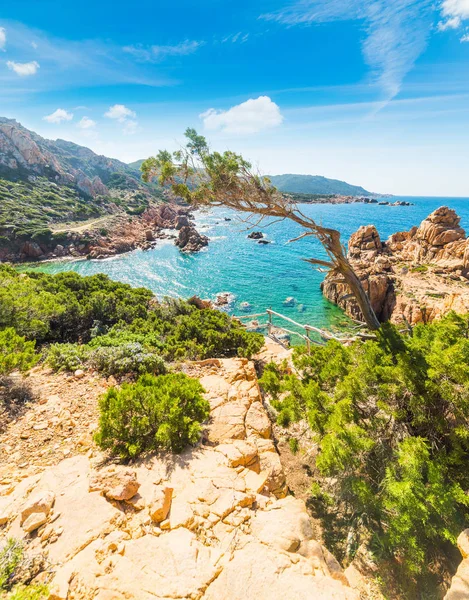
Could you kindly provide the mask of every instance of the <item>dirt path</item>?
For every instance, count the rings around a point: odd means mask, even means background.
[[[99,218],[86,221],[73,223],[52,225],[50,226],[53,233],[66,232],[82,232],[89,229],[94,229],[98,225],[102,225],[105,223],[109,224],[114,218],[115,220],[115,215],[106,215]]]

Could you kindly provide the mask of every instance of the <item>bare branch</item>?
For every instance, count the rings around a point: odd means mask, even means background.
[[[300,260],[302,260],[311,264],[324,266],[330,268],[330,269],[334,269],[336,265],[331,262],[326,261],[318,259],[311,258],[305,259],[307,258],[304,258]]]

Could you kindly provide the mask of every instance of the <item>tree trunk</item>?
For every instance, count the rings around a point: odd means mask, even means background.
[[[346,259],[345,263],[341,262],[338,268],[354,296],[357,302],[367,325],[370,330],[378,330],[382,326],[373,309],[369,298],[360,280]]]

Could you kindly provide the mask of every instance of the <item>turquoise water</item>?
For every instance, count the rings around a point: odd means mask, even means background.
[[[293,223],[286,221],[268,226],[266,222],[258,227],[272,243],[265,246],[247,238],[246,225],[241,222],[236,214],[224,209],[215,209],[208,212],[197,212],[196,217],[198,229],[211,239],[208,248],[195,255],[184,255],[169,241],[163,241],[155,248],[146,252],[138,250],[128,254],[101,261],[52,262],[34,268],[51,273],[73,270],[85,275],[104,273],[115,279],[137,286],[149,287],[158,297],[170,296],[187,298],[195,294],[201,297],[214,299],[218,292],[231,292],[236,297],[229,309],[234,314],[250,314],[262,312],[269,307],[299,322],[322,327],[340,327],[348,321],[339,309],[324,299],[319,288],[324,275],[302,261],[302,257],[325,257],[322,247],[316,240],[309,238],[290,244],[289,240],[301,233],[301,229]],[[375,224],[383,240],[393,232],[405,230],[420,223],[430,212],[443,205],[454,208],[461,217],[461,225],[469,231],[469,199],[451,198],[414,198],[400,197],[395,199],[413,201],[414,207],[394,207],[362,204],[338,205],[302,205],[302,210],[322,224],[340,229],[344,243],[360,225]],[[287,297],[295,297],[295,305],[288,307],[283,304]],[[240,306],[244,301],[250,304],[243,311]],[[233,219],[225,222],[225,217]]]

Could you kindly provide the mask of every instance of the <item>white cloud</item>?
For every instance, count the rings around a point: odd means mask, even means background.
[[[220,130],[225,133],[246,134],[254,133],[280,125],[283,119],[279,106],[266,96],[261,96],[256,99],[250,99],[225,111],[217,110],[212,108],[200,115],[203,120],[205,128],[209,130]]]
[[[58,108],[51,114],[44,117],[43,118],[46,122],[58,124],[65,121],[71,121],[73,118],[73,114],[69,112],[64,109]]]
[[[123,132],[123,133],[127,135],[131,135],[135,134],[138,130],[138,122],[133,120],[128,120],[124,123]]]
[[[469,19],[469,0],[443,0],[441,7],[441,13],[444,18],[446,18],[446,21],[442,21],[438,24],[438,28],[440,31],[444,31],[448,29],[458,29],[462,24],[464,20]],[[461,42],[466,41],[464,35],[461,39]]]
[[[116,104],[108,108],[108,111],[103,115],[106,117],[117,120],[118,122],[123,123],[132,118],[136,118],[136,113],[124,105],[120,104]]]
[[[96,127],[96,122],[90,118],[86,116],[83,116],[81,120],[79,121],[77,125],[80,129],[87,130],[92,129]]]
[[[175,45],[153,45],[149,46],[139,45],[134,45],[123,47],[124,52],[128,53],[136,57],[138,60],[150,62],[158,62],[170,57],[182,56],[189,55],[197,51],[200,47],[204,45],[205,41],[187,40]]]
[[[131,135],[137,132],[138,128],[138,123],[136,119],[136,112],[121,104],[115,104],[108,109],[104,116],[118,121],[119,123],[123,124],[122,130],[124,134]]]
[[[34,49],[38,49],[38,45],[34,40],[33,42],[32,40],[31,45]]]
[[[464,34],[460,39],[461,42],[464,43],[469,42],[469,34]]]
[[[432,25],[433,0],[297,0],[296,2],[277,12],[262,16],[263,18],[290,25],[322,23],[350,20],[360,20],[364,22],[366,35],[362,43],[362,50],[366,62],[370,67],[374,77],[381,87],[386,100],[390,100],[399,93],[403,79],[413,67],[417,59],[425,48]]]
[[[462,19],[469,19],[469,0],[444,0],[442,4],[441,12],[444,17],[459,17]]]
[[[19,63],[12,61],[7,61],[7,65],[9,69],[14,71],[17,75],[22,76],[27,76],[34,75],[40,67],[39,63],[36,61],[25,63]]]
[[[6,41],[6,32],[5,28],[1,27],[0,28],[0,50],[5,51]]]

